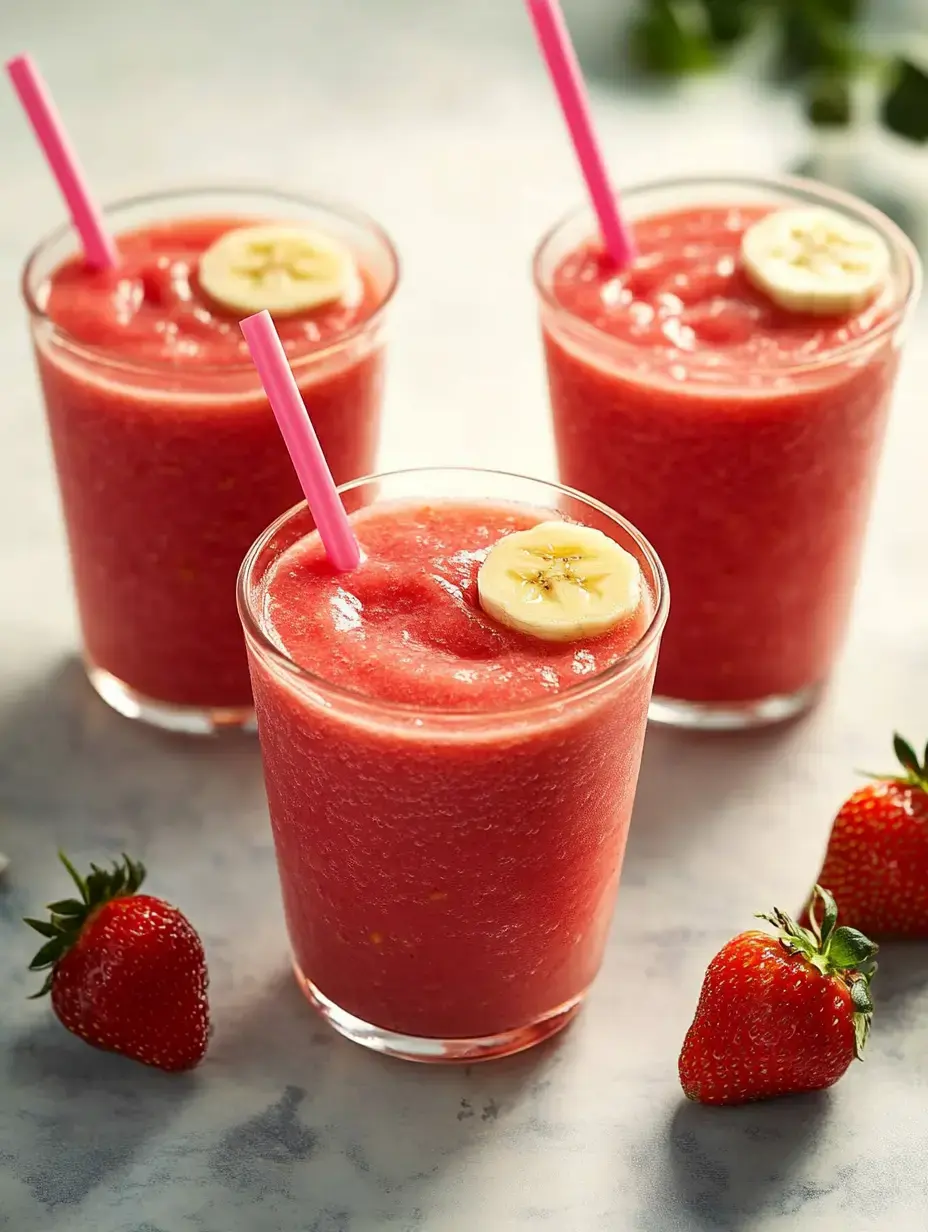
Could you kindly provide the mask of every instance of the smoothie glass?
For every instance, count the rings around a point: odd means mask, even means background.
[[[750,364],[729,349],[734,330],[754,330],[747,312],[731,324],[725,278],[738,279],[737,249],[720,257],[718,269],[681,271],[667,290],[683,304],[676,327],[694,306],[699,351],[686,354],[686,340],[669,359],[626,337],[617,337],[566,302],[556,283],[565,260],[596,235],[590,209],[577,210],[555,226],[536,249],[534,268],[561,480],[619,508],[651,539],[665,564],[674,592],[674,610],[662,647],[650,717],[674,725],[731,729],[785,719],[813,704],[827,679],[845,635],[905,324],[920,289],[920,264],[911,244],[889,220],[859,200],[806,181],[708,177],[652,184],[622,193],[622,212],[638,223],[680,211],[761,211],[792,206],[826,207],[878,230],[892,253],[890,284],[869,328],[824,353],[817,351],[814,322],[799,326],[807,332],[791,340],[788,320],[774,341],[795,348],[787,359],[761,347]],[[643,281],[663,239],[658,235],[637,268]]]
[[[445,710],[376,700],[356,690],[343,674],[335,684],[298,667],[266,633],[262,583],[278,559],[312,527],[305,506],[297,506],[273,524],[252,547],[239,574],[238,601],[249,653],[267,791],[295,972],[310,1001],[333,1028],[362,1046],[417,1061],[472,1061],[520,1051],[555,1033],[575,1015],[600,966],[613,909],[637,779],[658,647],[669,603],[664,571],[652,548],[631,525],[603,505],[556,485],[485,470],[398,471],[343,486],[346,507],[434,500],[517,505],[585,523],[611,536],[638,559],[654,612],[636,643],[608,669],[573,682],[564,691],[506,709]]]
[[[240,560],[261,529],[301,497],[300,486],[244,343],[240,360],[177,365],[149,357],[138,363],[116,345],[90,345],[65,332],[46,314],[50,276],[78,250],[73,230],[65,225],[43,241],[27,260],[23,282],[62,499],[88,676],[99,695],[122,714],[174,730],[200,732],[254,724],[247,663],[233,597]],[[195,228],[207,220],[294,222],[316,227],[349,245],[378,297],[373,312],[336,336],[291,355],[291,363],[334,474],[339,483],[371,471],[375,462],[382,399],[385,313],[398,279],[397,259],[390,240],[373,221],[351,209],[280,192],[231,187],[181,190],[118,202],[104,212],[115,235],[168,224]],[[239,337],[237,318],[229,315],[226,336]]]

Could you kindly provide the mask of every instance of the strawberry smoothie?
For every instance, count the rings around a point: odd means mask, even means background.
[[[561,480],[619,507],[654,541],[674,587],[674,611],[661,653],[651,717],[683,725],[735,727],[785,718],[811,704],[830,671],[845,634],[900,348],[902,324],[919,288],[918,261],[910,244],[887,219],[853,199],[799,182],[703,181],[652,186],[623,194],[623,208],[634,219],[639,255],[631,270],[617,275],[605,261],[588,215],[576,214],[558,226],[541,244],[534,263]],[[779,307],[748,280],[739,255],[744,230],[776,208],[820,205],[876,229],[891,249],[891,277],[863,309],[837,316],[813,316]]]
[[[358,571],[334,575],[302,505],[272,526],[245,560],[239,582],[239,605],[248,644],[267,790],[296,974],[314,1003],[336,1029],[368,1047],[417,1060],[479,1059],[520,1050],[555,1032],[572,1017],[600,967],[625,847],[667,594],[661,564],[635,530],[602,507],[552,485],[484,472],[405,472],[349,486],[361,508],[352,516],[364,557]],[[577,642],[545,642],[500,625],[480,608],[475,577],[489,550],[501,537],[553,517],[582,522],[606,533],[636,558],[644,578],[638,610],[601,635]]]
[[[374,468],[383,381],[383,316],[396,282],[396,259],[387,237],[365,217],[278,194],[220,190],[164,195],[117,205],[107,212],[122,258],[116,271],[96,272],[86,267],[67,228],[43,243],[30,260],[23,278],[64,510],[88,671],[98,693],[123,713],[182,730],[203,731],[253,720],[248,670],[232,594],[240,561],[261,528],[300,498],[300,488],[241,335],[239,316],[207,295],[198,280],[198,260],[214,241],[235,228],[278,218],[331,234],[352,250],[359,272],[351,301],[326,303],[276,320],[280,334],[337,481],[345,481]]]

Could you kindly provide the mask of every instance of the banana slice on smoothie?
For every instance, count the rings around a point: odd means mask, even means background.
[[[506,535],[493,546],[477,575],[478,595],[483,610],[501,624],[542,640],[565,642],[596,637],[604,633],[635,612],[640,604],[642,581],[637,560],[602,532],[588,527],[560,521],[547,521],[527,530]]]
[[[213,300],[236,312],[251,313],[266,309],[276,315],[292,315],[331,302],[355,300],[361,285],[354,256],[346,246],[327,234],[304,227],[262,224],[230,230],[219,237],[201,256],[198,271],[201,287]]]
[[[754,285],[780,306],[790,311],[822,315],[834,315],[857,311],[865,307],[889,276],[891,260],[888,247],[880,235],[869,227],[856,223],[836,212],[817,208],[775,210],[747,229],[742,238],[741,253],[744,269]]]

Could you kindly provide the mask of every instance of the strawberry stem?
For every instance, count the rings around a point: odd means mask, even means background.
[[[63,864],[77,887],[82,899],[86,905],[89,901],[86,880],[78,874],[76,870],[63,851],[59,850],[58,854],[60,862]]]

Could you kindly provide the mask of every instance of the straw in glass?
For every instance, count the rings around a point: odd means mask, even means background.
[[[115,242],[104,226],[102,212],[92,196],[76,153],[71,144],[49,91],[36,66],[28,55],[19,55],[8,61],[5,67],[61,191],[84,250],[86,261],[92,268],[105,269],[116,266],[119,260]]]
[[[636,250],[630,229],[622,218],[608,176],[603,156],[594,132],[588,97],[581,70],[558,0],[526,0],[527,8],[561,106],[598,221],[603,241],[607,251],[618,269],[626,268],[634,259]]]
[[[330,563],[335,570],[345,572],[355,569],[360,561],[360,549],[335,484],[269,312],[264,310],[241,321],[240,325],[298,477]]]

